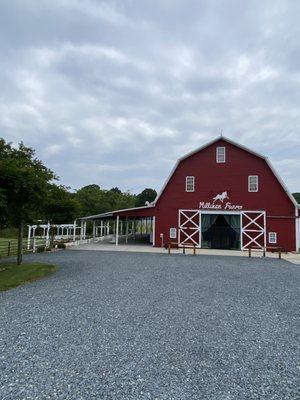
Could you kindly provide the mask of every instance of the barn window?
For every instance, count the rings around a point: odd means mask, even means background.
[[[277,233],[275,232],[269,232],[269,243],[276,244],[277,242]]]
[[[170,230],[169,235],[171,239],[176,239],[177,235],[177,229],[175,228],[170,228]]]
[[[194,192],[195,180],[194,176],[187,176],[186,179],[186,192]]]
[[[258,192],[258,176],[256,175],[251,175],[249,176],[248,177],[248,191],[251,192]]]
[[[225,163],[226,161],[226,148],[224,147],[217,147],[216,150],[216,162],[219,163]]]

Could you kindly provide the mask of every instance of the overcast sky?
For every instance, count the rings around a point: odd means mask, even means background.
[[[80,0],[0,0],[0,136],[15,143],[22,141],[35,148],[39,157],[60,176],[61,182],[75,189],[94,182],[104,188],[116,186],[136,193],[146,187],[160,188],[177,158],[219,135],[222,129],[223,134],[269,157],[291,191],[300,191],[300,1],[267,1],[136,0],[112,1]]]

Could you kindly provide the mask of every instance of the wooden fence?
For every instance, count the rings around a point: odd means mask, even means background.
[[[0,239],[0,258],[8,257],[17,255],[18,243],[17,239]],[[45,249],[46,245],[46,239],[42,238],[35,238],[30,240],[30,242],[26,239],[23,240],[23,253],[25,254],[31,252],[37,252],[41,248]]]

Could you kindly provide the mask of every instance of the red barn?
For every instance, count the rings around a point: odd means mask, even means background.
[[[169,242],[176,242],[180,246],[196,246],[200,248],[233,249],[245,249],[249,247],[282,247],[290,252],[299,249],[299,206],[274,169],[267,158],[224,137],[220,137],[179,159],[154,202],[146,206],[133,209],[121,210],[84,218],[83,221],[89,220],[100,220],[116,218],[116,245],[120,231],[120,222],[126,220],[128,234],[128,221],[143,219],[151,222],[153,241],[153,246],[161,246]]]

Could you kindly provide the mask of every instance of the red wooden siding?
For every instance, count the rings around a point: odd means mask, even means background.
[[[249,152],[224,140],[220,140],[194,154],[180,162],[156,204],[155,210],[156,220],[155,234],[156,233],[155,243],[160,244],[160,234],[163,233],[165,241],[169,241],[169,227],[178,227],[178,209],[199,209],[199,201],[212,202],[212,197],[227,190],[229,199],[223,202],[229,201],[233,204],[243,205],[243,210],[257,210],[266,211],[267,219],[267,232],[272,231],[277,232],[278,244],[290,250],[295,250],[296,246],[295,227],[295,206],[264,159]],[[248,192],[248,175],[258,175],[259,192]],[[226,163],[216,163],[216,149],[219,145],[226,147]],[[189,192],[185,191],[186,176],[195,176],[195,192]]]

